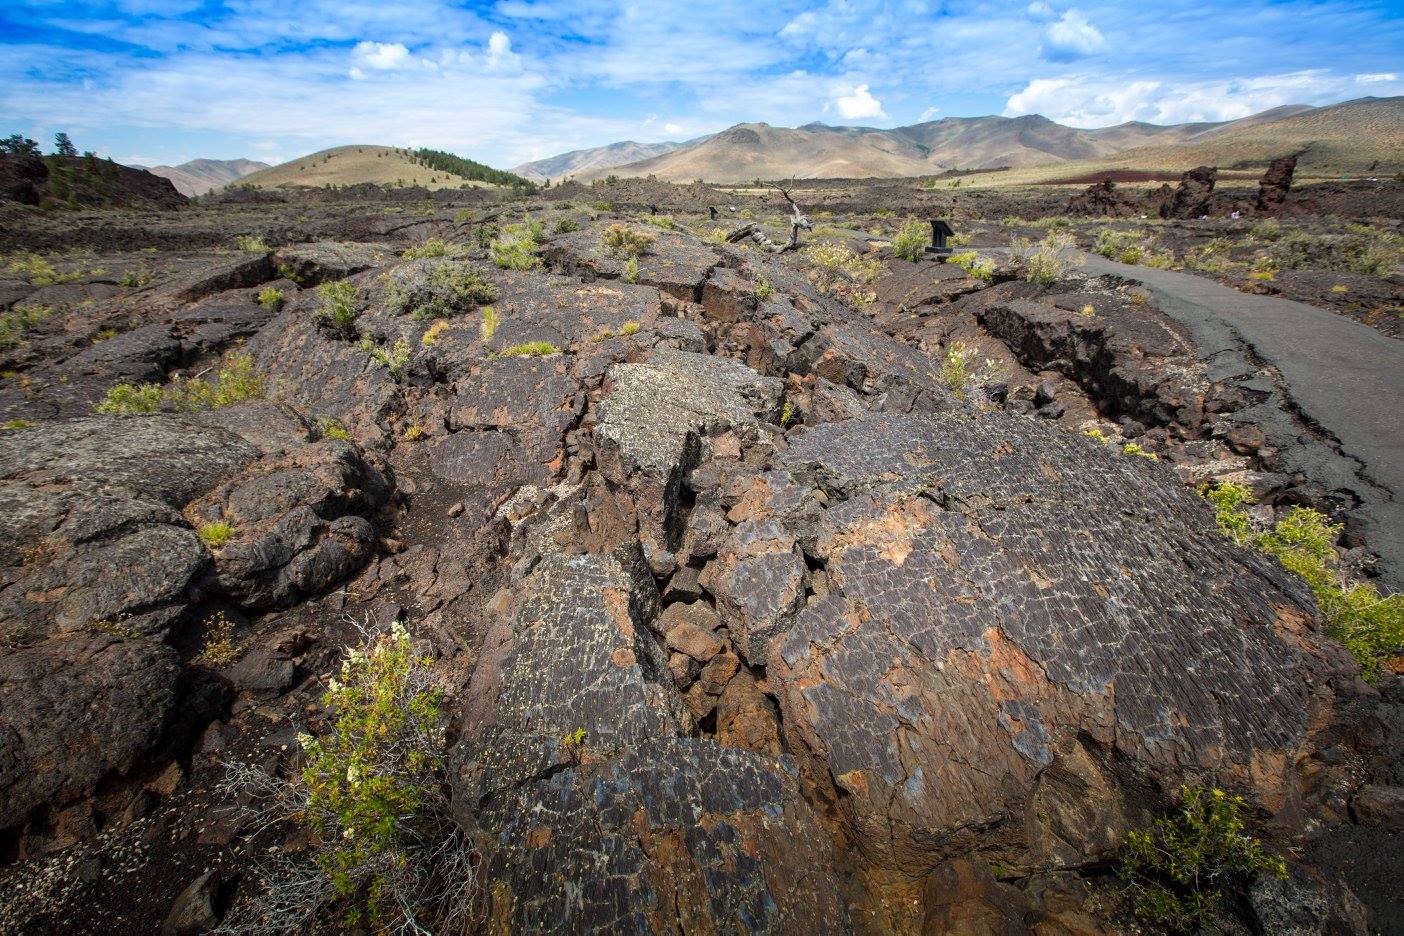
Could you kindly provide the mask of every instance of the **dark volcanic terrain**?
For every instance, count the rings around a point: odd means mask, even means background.
[[[1229,480],[1252,492],[1258,529],[1302,505],[1345,525],[1332,549],[1353,582],[1399,586],[1401,489],[1384,468],[1404,437],[1399,421],[1363,424],[1294,387],[1296,358],[1251,338],[1227,307],[1212,334],[1172,304],[1177,285],[1136,279],[1138,254],[1101,276],[1068,246],[1057,274],[1035,283],[1009,240],[1066,228],[1084,249],[1121,231],[1203,282],[1216,278],[1266,303],[1292,297],[1317,306],[1323,335],[1367,334],[1356,392],[1398,393],[1400,182],[1331,184],[1229,217],[1235,197],[1189,217],[1065,216],[1069,190],[930,192],[910,180],[808,182],[795,195],[812,223],[798,251],[774,254],[729,233],[749,223],[782,242],[789,208],[778,195],[635,180],[570,185],[515,200],[485,190],[226,193],[121,211],[0,204],[0,799],[0,933],[194,933],[246,918],[267,899],[260,868],[275,856],[309,865],[316,838],[294,823],[259,824],[224,782],[232,766],[294,781],[306,758],[298,734],[326,735],[335,720],[322,701],[351,645],[402,622],[443,689],[444,796],[473,853],[479,924],[500,933],[1147,933],[1115,871],[1128,834],[1173,809],[1182,783],[1242,795],[1248,827],[1290,870],[1234,890],[1213,933],[1404,932],[1396,859],[1404,842],[1404,682],[1396,647],[1367,684],[1353,656],[1327,635],[1313,590],[1271,556],[1224,536],[1199,488]],[[907,215],[949,217],[974,260],[899,259],[893,242]],[[1354,237],[1395,252],[1366,263]],[[345,919],[329,914],[309,931],[346,931]]]

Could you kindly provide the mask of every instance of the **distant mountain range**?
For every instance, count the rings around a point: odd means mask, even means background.
[[[170,179],[180,193],[187,196],[202,195],[257,171],[269,168],[269,164],[249,159],[216,160],[212,159],[195,159],[176,166],[163,165],[152,167],[148,170],[155,175]]]
[[[817,122],[793,129],[748,122],[684,144],[654,144],[667,149],[639,157],[649,147],[631,142],[573,152],[516,167],[513,172],[557,181],[573,177],[585,182],[605,175],[654,176],[662,180],[730,183],[795,176],[813,178],[905,177],[938,174],[944,171],[1091,164],[1111,160],[1164,168],[1203,163],[1220,165],[1259,164],[1288,152],[1302,152],[1303,166],[1324,171],[1365,171],[1372,165],[1400,163],[1404,133],[1404,98],[1367,98],[1327,107],[1287,105],[1234,121],[1157,125],[1137,121],[1099,129],[1068,128],[1042,116],[950,118],[890,129],[828,126]]]
[[[521,164],[510,171],[539,183],[549,180],[563,180],[596,170],[602,170],[659,156],[690,144],[677,142],[665,142],[649,144],[641,144],[634,141],[622,141],[600,147],[571,151],[545,159]]]

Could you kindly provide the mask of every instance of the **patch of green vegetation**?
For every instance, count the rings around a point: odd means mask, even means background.
[[[19,344],[27,335],[30,330],[45,322],[53,316],[55,310],[49,305],[31,305],[29,306],[17,306],[4,313],[0,313],[0,350],[12,348]]]
[[[1015,238],[1011,243],[1011,251],[1020,263],[1022,278],[1038,285],[1050,285],[1062,277],[1072,262],[1075,240],[1071,233],[1065,230],[1051,230],[1041,242],[1035,243],[1023,238]]]
[[[450,318],[469,311],[474,307],[495,301],[499,294],[498,288],[483,278],[477,269],[456,263],[446,262],[432,268],[423,279],[414,281],[412,285],[397,277],[418,276],[417,271],[399,271],[389,279],[388,301],[392,310],[397,314],[408,312],[418,321],[434,318]]]
[[[1123,447],[1122,451],[1126,456],[1140,457],[1148,460],[1155,461],[1159,461],[1159,456],[1134,442],[1127,442]]]
[[[319,430],[322,438],[344,441],[349,441],[351,437],[349,430],[337,420],[330,418],[325,418],[319,424]]]
[[[549,342],[543,341],[533,341],[509,346],[496,353],[498,357],[524,357],[547,356],[558,353],[559,349]]]
[[[1281,236],[1282,230],[1280,222],[1274,218],[1267,218],[1254,223],[1250,229],[1250,236],[1256,240],[1275,241]]]
[[[272,311],[277,311],[281,309],[284,302],[284,295],[283,291],[275,287],[269,286],[260,291],[257,298],[259,303],[264,309]]]
[[[779,417],[779,423],[782,428],[788,428],[791,423],[794,419],[794,410],[791,400],[786,400],[783,405]]]
[[[577,231],[581,228],[579,222],[572,218],[566,217],[558,220],[553,227],[553,233],[557,235],[565,234]]]
[[[421,345],[425,347],[430,347],[435,344],[444,331],[448,330],[450,326],[448,322],[443,320],[437,320],[427,329],[421,337]]]
[[[48,286],[76,281],[83,276],[81,269],[61,274],[48,260],[32,253],[26,258],[12,260],[7,269],[9,273],[29,276],[31,286]]]
[[[403,374],[412,357],[413,349],[409,342],[403,339],[396,340],[388,351],[368,337],[361,340],[360,347],[370,358],[373,362],[386,368],[395,378]]]
[[[764,302],[771,298],[776,292],[775,287],[763,276],[757,276],[752,294],[755,299],[759,302]]]
[[[1184,264],[1188,268],[1211,274],[1221,274],[1231,268],[1233,264],[1229,258],[1232,246],[1226,238],[1217,237],[1191,248],[1184,254]]]
[[[893,251],[896,256],[916,263],[924,254],[929,241],[929,227],[917,218],[909,216],[898,231],[893,240]]]
[[[675,219],[667,215],[650,215],[642,218],[645,223],[658,227],[665,230],[676,231],[680,229],[680,226]]]
[[[625,337],[634,335],[638,333],[640,329],[640,323],[636,321],[627,321],[620,327],[619,334]]]
[[[537,190],[536,184],[525,178],[503,170],[499,170],[473,160],[464,158],[445,151],[425,148],[413,150],[413,158],[419,164],[425,167],[443,172],[471,181],[479,181],[510,187],[524,193],[531,193]]]
[[[637,283],[639,278],[639,269],[637,257],[629,257],[629,259],[625,262],[622,277],[626,283]]]
[[[852,250],[832,242],[819,242],[804,248],[804,254],[811,267],[807,274],[821,292],[836,291],[844,279],[861,284],[871,284],[883,269],[879,261],[862,257]]]
[[[402,257],[408,260],[455,256],[459,255],[463,251],[459,245],[446,243],[443,239],[436,237],[430,237],[421,244],[408,248],[402,253]]]
[[[490,342],[501,323],[501,316],[493,306],[485,306],[482,311],[482,318],[480,331],[483,342]]]
[[[1314,509],[1294,505],[1270,530],[1257,531],[1244,508],[1254,502],[1250,491],[1239,485],[1225,482],[1208,489],[1204,496],[1213,505],[1219,527],[1238,543],[1255,547],[1275,557],[1282,565],[1303,577],[1315,596],[1324,618],[1326,634],[1341,644],[1355,658],[1366,681],[1377,681],[1387,663],[1404,645],[1404,593],[1384,595],[1371,583],[1348,584],[1335,547],[1343,528]]]
[[[956,253],[949,256],[947,261],[961,268],[970,276],[985,282],[993,281],[996,269],[996,264],[992,259],[980,257],[975,251]]]
[[[536,252],[542,236],[542,229],[540,223],[534,220],[528,223],[508,225],[497,239],[493,240],[489,248],[492,260],[499,268],[525,271],[535,269],[541,265],[541,261]]]
[[[125,271],[119,281],[121,286],[131,288],[141,288],[147,286],[154,280],[154,273],[143,263],[138,268]]]
[[[178,378],[163,386],[155,383],[130,384],[120,383],[110,388],[104,398],[95,408],[96,412],[106,414],[142,414],[165,410],[192,412],[220,408],[251,399],[261,398],[264,392],[262,378],[254,372],[251,356],[237,355],[228,359],[217,372],[215,381],[211,382],[198,378]]]
[[[1118,262],[1133,265],[1143,265],[1161,268],[1168,268],[1174,265],[1174,254],[1167,251],[1157,251],[1154,239],[1139,230],[1122,231],[1109,228],[1103,228],[1098,231],[1092,247],[1092,252]]]
[[[200,651],[196,657],[196,662],[208,666],[225,666],[235,661],[240,654],[234,640],[235,625],[222,610],[216,614],[206,623],[206,632]]]
[[[618,257],[636,258],[645,253],[655,240],[653,235],[634,230],[622,224],[615,223],[608,226],[601,236],[601,245],[611,256]]]
[[[319,307],[314,313],[314,320],[321,326],[346,338],[353,337],[359,312],[356,306],[359,298],[359,291],[355,285],[344,280],[324,283],[317,287],[317,294],[320,301]]]
[[[24,419],[12,419],[0,424],[0,430],[20,430],[30,428],[35,425],[33,421]]]
[[[1128,833],[1117,873],[1128,885],[1136,916],[1177,932],[1195,932],[1213,922],[1231,891],[1243,889],[1254,874],[1264,872],[1284,879],[1288,873],[1284,858],[1268,851],[1258,839],[1248,834],[1242,814],[1247,802],[1222,790],[1181,786],[1179,810],[1171,815],[1157,818],[1152,829]]]
[[[252,253],[270,253],[271,249],[261,236],[255,235],[242,235],[236,238],[236,244],[239,250]]]
[[[1254,260],[1251,267],[1250,276],[1253,280],[1264,281],[1273,281],[1280,271],[1280,266],[1274,257],[1267,255],[1259,255]]]
[[[214,521],[200,526],[197,532],[202,542],[212,550],[222,549],[234,536],[233,526],[225,521]]]

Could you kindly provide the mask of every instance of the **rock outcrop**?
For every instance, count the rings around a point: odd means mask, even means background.
[[[1277,158],[1272,161],[1260,181],[1255,207],[1257,211],[1267,213],[1279,211],[1285,202],[1290,191],[1298,156],[1294,154]]]

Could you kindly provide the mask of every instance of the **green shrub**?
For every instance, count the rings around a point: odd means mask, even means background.
[[[536,253],[541,234],[541,225],[534,221],[527,224],[508,225],[499,237],[490,244],[490,252],[493,262],[500,268],[526,271],[536,269],[542,263]]]
[[[758,276],[755,281],[753,293],[754,298],[759,302],[764,302],[773,296],[776,290],[772,284],[763,276]]]
[[[140,288],[150,284],[154,278],[154,273],[143,264],[136,269],[125,271],[120,280],[120,285],[130,288]]]
[[[265,241],[258,235],[240,235],[236,240],[236,244],[241,251],[256,253],[268,253],[272,250]]]
[[[1208,489],[1204,495],[1214,507],[1219,527],[1238,543],[1253,546],[1275,557],[1282,565],[1303,577],[1315,596],[1325,622],[1325,633],[1346,648],[1357,662],[1366,681],[1378,680],[1388,662],[1404,647],[1404,593],[1384,595],[1371,583],[1348,584],[1334,546],[1343,529],[1316,510],[1295,505],[1268,531],[1258,532],[1243,507],[1254,502],[1246,487],[1224,482]]]
[[[46,321],[54,315],[54,309],[46,305],[33,305],[31,306],[17,306],[0,315],[0,350],[12,348],[25,338],[30,330]]]
[[[29,276],[31,286],[46,286],[76,281],[82,277],[82,271],[59,273],[50,262],[32,253],[27,259],[12,259],[7,272]]]
[[[553,227],[553,233],[559,235],[574,232],[580,230],[580,224],[572,218],[567,217],[558,220]]]
[[[666,215],[652,215],[641,218],[644,222],[665,230],[675,231],[680,229],[679,225],[673,217]]]
[[[1253,224],[1250,230],[1250,236],[1258,240],[1276,241],[1282,234],[1280,222],[1274,218],[1267,218]]]
[[[396,622],[389,634],[369,636],[351,651],[320,701],[331,717],[329,730],[319,736],[299,734],[306,764],[294,778],[280,779],[243,762],[227,763],[223,791],[231,800],[248,801],[256,819],[266,822],[293,821],[306,826],[312,844],[307,858],[277,857],[268,859],[266,892],[233,907],[223,924],[237,932],[292,932],[334,907],[341,911],[340,927],[364,932],[459,933],[471,932],[479,859],[467,834],[453,820],[445,771],[443,698],[431,672],[431,659],[417,654],[403,625]]]
[[[406,249],[401,256],[405,259],[421,259],[451,256],[457,256],[462,250],[457,244],[449,244],[440,238],[432,237],[425,240],[422,244]]]
[[[496,286],[486,280],[473,268],[455,263],[447,262],[434,267],[422,280],[408,285],[402,278],[416,271],[399,271],[389,279],[388,301],[391,308],[397,314],[410,313],[417,321],[433,318],[449,318],[470,311],[473,307],[495,301],[499,294]]]
[[[1011,252],[1020,260],[1022,276],[1025,280],[1040,285],[1050,285],[1063,276],[1071,262],[1075,241],[1071,233],[1063,230],[1051,230],[1042,242],[1035,244],[1023,238],[1015,238],[1011,245]]]
[[[257,298],[260,305],[265,309],[272,311],[278,311],[282,307],[284,300],[284,295],[283,291],[275,287],[269,286],[260,291]]]
[[[915,217],[908,217],[893,239],[893,251],[896,256],[916,263],[924,254],[929,241],[929,226]]]
[[[498,352],[498,357],[523,357],[546,356],[558,353],[559,349],[549,342],[541,341],[533,341],[510,346]]]
[[[356,307],[359,297],[359,291],[355,284],[342,280],[322,284],[316,288],[320,304],[314,315],[314,320],[321,326],[344,337],[351,337],[354,333],[359,311]]]
[[[363,338],[360,347],[371,359],[375,363],[388,369],[393,377],[397,377],[403,374],[412,357],[413,351],[411,344],[404,339],[396,340],[388,351],[369,338]]]
[[[620,328],[619,333],[621,336],[628,337],[637,334],[640,329],[640,324],[636,321],[626,321]]]
[[[220,408],[251,399],[261,398],[264,391],[262,378],[254,372],[251,356],[237,355],[226,360],[217,372],[215,383],[198,378],[178,378],[164,386],[153,383],[134,384],[120,383],[109,389],[105,397],[95,408],[96,412],[106,414],[140,414],[168,410],[192,412]]]
[[[158,384],[151,383],[137,384],[119,383],[108,390],[103,400],[96,405],[96,412],[103,414],[135,414],[154,413],[160,409],[163,399],[163,388]]]
[[[805,248],[804,253],[811,267],[808,275],[822,293],[832,291],[845,279],[862,284],[870,284],[882,270],[882,264],[876,260],[863,258],[848,248],[829,242],[820,242]]]
[[[637,283],[639,278],[639,268],[637,258],[631,257],[625,262],[622,277],[626,283]]]
[[[996,264],[992,259],[980,257],[976,252],[969,252],[951,254],[947,261],[959,267],[972,277],[990,283],[994,278],[996,270]]]
[[[215,521],[199,526],[198,534],[203,543],[212,550],[217,550],[222,548],[233,538],[234,531],[230,523],[223,521]]]
[[[499,228],[496,224],[486,223],[478,225],[474,230],[474,240],[478,247],[486,249],[499,234]]]
[[[601,244],[610,256],[636,258],[646,252],[655,240],[654,236],[643,232],[636,231],[622,224],[615,223],[608,226],[601,236]]]
[[[1260,841],[1248,834],[1241,814],[1246,802],[1221,790],[1180,787],[1180,807],[1175,814],[1158,818],[1151,830],[1129,832],[1117,874],[1127,882],[1136,915],[1177,932],[1194,932],[1213,922],[1230,891],[1243,888],[1254,874],[1263,871],[1285,879],[1288,870],[1283,858],[1266,850]]]

